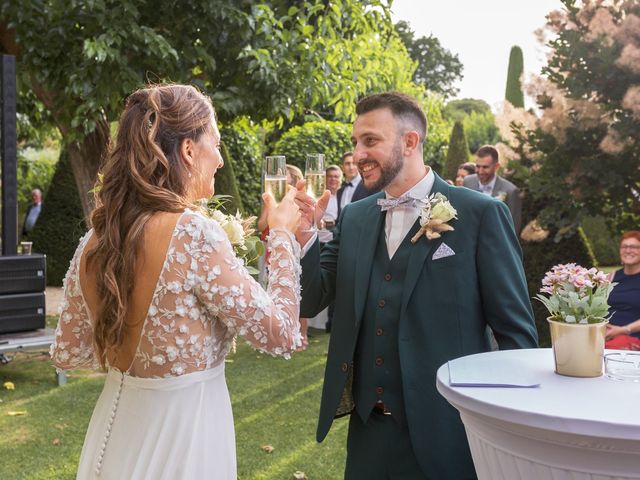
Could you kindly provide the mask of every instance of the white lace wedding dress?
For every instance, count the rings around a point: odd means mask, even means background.
[[[235,441],[232,412],[224,375],[224,360],[237,333],[258,350],[285,357],[301,344],[298,316],[299,300],[299,248],[292,235],[284,230],[272,230],[268,239],[269,257],[269,288],[266,292],[254,281],[234,254],[227,237],[218,223],[188,209],[178,220],[148,311],[135,357],[129,369],[123,373],[110,367],[87,431],[77,474],[78,479],[236,479]],[[59,370],[98,365],[92,343],[92,320],[80,288],[79,267],[83,250],[93,232],[91,230],[80,242],[65,280],[65,298],[51,354]]]

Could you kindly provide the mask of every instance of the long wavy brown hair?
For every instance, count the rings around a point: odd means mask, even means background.
[[[139,249],[143,240],[145,224],[155,212],[180,212],[191,205],[188,198],[191,173],[187,164],[182,160],[180,151],[183,140],[190,139],[197,142],[203,133],[212,127],[214,113],[210,99],[191,86],[170,84],[152,86],[135,91],[128,98],[120,120],[116,142],[112,144],[101,170],[102,183],[96,194],[96,206],[90,217],[98,243],[87,255],[87,264],[95,271],[96,291],[99,299],[94,328],[94,341],[100,364],[104,368],[107,362],[107,353],[122,345],[125,331],[125,320],[133,287]]]

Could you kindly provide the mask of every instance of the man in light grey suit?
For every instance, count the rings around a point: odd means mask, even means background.
[[[513,221],[516,234],[518,237],[521,229],[521,223],[522,201],[519,189],[512,183],[496,174],[499,168],[499,153],[496,148],[490,145],[485,145],[478,149],[476,153],[476,174],[469,175],[464,178],[463,185],[466,187],[499,199],[506,203],[510,211]]]

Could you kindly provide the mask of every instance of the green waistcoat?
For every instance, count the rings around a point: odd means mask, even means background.
[[[390,260],[388,255],[383,221],[379,234],[370,277],[366,302],[354,358],[354,376],[353,391],[357,414],[366,422],[375,403],[380,400],[389,408],[394,419],[402,424],[406,424],[398,343],[398,326],[405,275],[412,245],[410,239],[418,228],[417,221]]]

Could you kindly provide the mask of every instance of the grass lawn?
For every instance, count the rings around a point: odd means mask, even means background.
[[[309,479],[329,480],[342,478],[345,458],[347,419],[337,420],[328,437],[321,445],[315,442],[315,432],[328,340],[325,333],[313,329],[309,349],[287,361],[259,354],[240,341],[237,352],[227,357],[226,376],[232,400],[235,420],[239,479],[292,479],[295,471],[304,471]],[[0,479],[75,479],[75,470],[92,410],[103,385],[104,375],[86,369],[69,372],[67,385],[57,388],[53,369],[46,353],[19,353],[11,363],[0,366]],[[15,390],[7,390],[1,386],[7,381],[15,383]],[[260,447],[270,443],[274,448],[273,453],[266,453]],[[14,416],[15,411],[24,414]]]

